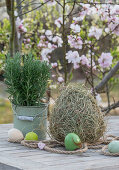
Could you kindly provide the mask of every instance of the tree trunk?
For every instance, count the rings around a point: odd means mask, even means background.
[[[103,79],[95,88],[95,89],[97,92],[101,91],[110,79],[111,78],[114,76],[119,69],[119,61],[109,72]]]
[[[21,6],[22,2],[21,4],[22,0],[16,0],[17,7],[18,17],[19,15],[21,20],[23,19],[22,12],[22,7]],[[18,48],[19,46],[18,51],[21,52],[22,50],[22,44],[23,38],[22,34],[20,38],[19,41],[17,36],[16,35],[16,40],[18,43]]]
[[[10,55],[12,58],[15,54],[15,53],[19,51],[19,43],[17,34],[16,29],[15,23],[14,8],[14,0],[6,0],[7,14],[8,12],[11,28],[10,45],[8,46],[10,47],[9,52],[10,50]]]

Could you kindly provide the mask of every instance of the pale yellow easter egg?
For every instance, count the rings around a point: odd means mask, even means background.
[[[9,130],[8,133],[8,141],[11,142],[16,143],[20,143],[24,138],[24,137],[21,131],[17,129],[13,128]]]

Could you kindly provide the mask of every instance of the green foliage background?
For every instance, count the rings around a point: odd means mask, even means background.
[[[41,51],[40,50],[37,46],[40,40],[40,35],[42,35],[43,34],[45,30],[51,30],[56,33],[61,33],[61,31],[59,28],[58,29],[54,23],[55,19],[59,18],[61,15],[62,11],[56,6],[43,6],[42,8],[33,12],[29,13],[28,14],[24,16],[24,24],[26,25],[27,29],[27,33],[23,35],[24,39],[30,38],[30,44],[29,42],[27,49],[26,46],[23,42],[22,45],[22,53],[24,54],[31,52],[35,58],[40,59],[41,54],[40,56]],[[4,19],[2,23],[1,25],[0,23],[0,37],[1,35],[0,42],[0,47],[2,52],[0,54],[0,73],[2,69],[3,70],[4,70],[5,56],[7,53],[9,49],[9,44],[10,28],[10,24],[8,20],[9,19]],[[87,37],[87,31],[89,30],[90,26],[90,24],[95,25],[99,25],[99,27],[104,29],[104,25],[106,24],[99,20],[98,16],[96,16],[95,19],[88,20],[85,18],[81,24],[82,24],[80,35],[84,40],[87,39],[95,44],[97,48],[98,49],[94,51],[96,55],[95,56],[96,61],[97,59],[101,53],[101,51],[99,51],[100,47],[100,44],[103,44],[101,41],[99,45],[93,38],[91,38]],[[111,66],[114,66],[119,59],[119,49],[117,48],[113,48],[112,46],[112,49],[110,49],[114,59],[113,61],[113,65]],[[119,82],[118,76],[116,76],[110,80],[111,87]],[[79,51],[81,55],[85,54],[83,49],[83,51]],[[72,72],[70,76],[70,81],[73,77],[73,74]],[[102,72],[100,72],[100,77],[102,80],[103,74],[102,76]],[[114,46],[114,41],[112,38],[111,42]],[[61,64],[59,60],[60,59],[56,59],[59,61],[59,65]],[[31,7],[29,7],[28,10],[31,10]],[[110,51],[106,51],[104,52],[108,52]],[[72,0],[68,0],[70,1]]]

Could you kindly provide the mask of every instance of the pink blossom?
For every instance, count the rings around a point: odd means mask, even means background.
[[[85,4],[81,3],[82,7],[82,10],[79,14],[82,19],[83,20],[86,15],[88,15],[91,10],[90,4]]]
[[[116,5],[114,6],[115,14],[118,14],[119,16],[119,5]]]
[[[16,23],[16,28],[19,40],[21,36],[21,33],[26,33],[27,31],[28,30],[24,27],[23,22],[25,21],[22,20],[18,17],[17,16]]]
[[[30,41],[29,37],[26,41],[27,41],[28,44]]]
[[[52,51],[56,49],[57,47],[57,45],[49,43],[48,44],[48,48],[51,48],[52,50]]]
[[[46,57],[49,59],[51,59],[51,56],[49,55]]]
[[[27,30],[23,25],[24,24],[22,24],[18,26],[18,31],[22,33],[23,31],[23,33],[28,31]]]
[[[119,15],[119,5],[117,5],[115,4],[110,12],[112,16],[113,15]]]
[[[101,36],[102,34],[102,29],[97,28],[93,26],[89,29],[89,33],[88,36],[91,37],[95,37],[98,41]]]
[[[39,44],[37,46],[38,48],[45,47],[46,47],[46,45],[40,41],[39,40]]]
[[[86,65],[89,69],[91,66],[91,60],[88,59],[90,58],[88,58],[84,55],[82,55],[81,58],[81,64],[84,65]],[[94,61],[92,59],[92,69],[95,70],[96,70],[96,65]]]
[[[58,47],[62,47],[63,40],[60,38],[62,37],[57,36],[53,37],[52,42],[53,40],[53,42],[58,44]]]
[[[44,143],[40,142],[38,144],[39,149],[42,150],[43,150],[46,145]]]
[[[77,24],[78,22],[83,20],[84,18],[83,16],[83,19],[80,15],[80,17],[73,17],[74,24]]]
[[[52,36],[52,31],[50,30],[46,30],[45,35],[48,36]]]
[[[93,7],[95,6],[91,7],[89,10],[89,13],[87,14],[92,15],[96,15],[97,14],[99,10],[99,6],[97,6]]]
[[[23,39],[24,44],[26,44],[26,39]]]
[[[74,69],[79,68],[79,65],[81,58],[79,55],[80,54],[76,51],[70,51],[66,53],[66,58],[68,61],[68,63],[73,63],[74,67]]]
[[[102,53],[99,59],[98,60],[100,67],[105,68],[111,67],[110,66],[112,63],[113,58],[111,54],[109,53]]]
[[[68,38],[68,43],[69,43],[71,48],[82,49],[82,46],[83,42],[80,36],[75,37],[77,36],[73,35],[75,36],[71,35],[69,35]]]
[[[46,61],[49,62],[49,58],[48,57],[49,55],[48,54],[52,52],[52,49],[44,48],[43,50],[42,48],[41,55],[42,61]]]
[[[60,83],[64,82],[64,78],[62,77],[58,77],[58,82]]]
[[[63,18],[61,17],[55,20],[55,24],[59,29],[63,23]]]
[[[110,32],[110,29],[109,28],[105,28],[105,32],[108,33]]]
[[[57,76],[54,74],[52,74],[52,78],[55,78]]]
[[[117,17],[115,17],[112,19],[111,20],[109,23],[108,27],[110,28],[112,32],[118,36],[119,36],[119,18]]]
[[[26,44],[30,42],[30,39],[23,39],[24,44]]]
[[[95,70],[97,69],[95,68],[97,68],[95,63],[92,59],[92,69]],[[90,60],[89,67],[91,67],[91,62]]]
[[[52,40],[53,35],[51,30],[46,30],[45,34],[50,41]]]
[[[73,67],[74,69],[78,69],[79,68],[79,64],[78,63],[74,63]]]
[[[81,58],[81,64],[84,65],[89,66],[89,59],[84,55],[82,55]]]
[[[49,62],[49,54],[52,53],[53,50],[57,48],[57,45],[49,43],[47,43],[45,49],[44,47],[41,51],[42,60],[45,61]],[[39,46],[40,45],[42,44],[38,44],[38,48]],[[42,47],[43,47],[43,46],[42,45]]]
[[[45,40],[46,37],[43,35],[41,35],[40,38],[41,40]]]
[[[92,69],[95,70],[97,69],[95,68],[97,68],[95,63],[93,59],[92,61]],[[89,60],[89,64],[87,65],[90,69],[91,65],[91,60]]]
[[[78,52],[76,51],[68,51],[70,52],[66,53],[66,58],[68,61],[68,63],[79,63],[80,62],[80,58]]]
[[[79,33],[80,31],[81,30],[79,25],[74,23],[70,25],[70,27],[74,33]]]
[[[42,48],[42,47],[47,48],[48,46],[48,41],[45,41],[46,37],[47,36],[41,35],[40,38],[40,40],[37,46],[37,47]]]
[[[55,62],[56,63],[51,63],[52,68],[56,68],[58,64]]]

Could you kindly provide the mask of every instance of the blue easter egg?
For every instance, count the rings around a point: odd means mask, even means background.
[[[119,141],[115,140],[111,142],[108,144],[108,151],[111,153],[119,153]]]

